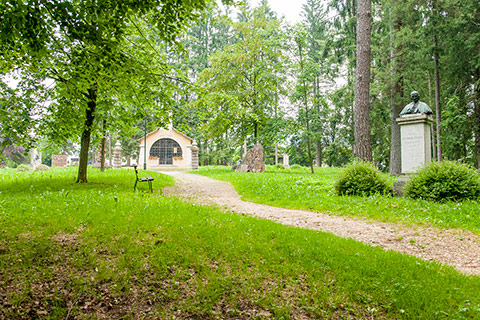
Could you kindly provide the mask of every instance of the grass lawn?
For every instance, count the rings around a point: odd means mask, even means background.
[[[59,168],[44,172],[16,172],[12,170],[0,170],[0,319],[94,319],[98,318],[117,319],[143,318],[168,319],[246,319],[391,318],[395,319],[480,318],[480,277],[462,275],[451,268],[393,252],[389,252],[324,233],[285,226],[273,222],[235,214],[224,213],[212,208],[188,204],[174,198],[163,197],[158,191],[160,187],[172,184],[172,178],[153,173],[155,194],[147,192],[148,185],[141,185],[143,192],[133,193],[134,172],[125,170],[109,170],[104,173],[89,169],[89,184],[75,184],[76,169]],[[305,180],[307,175],[298,174]]]
[[[323,212],[331,214],[365,218],[388,222],[399,222],[407,224],[421,224],[428,223],[443,228],[458,228],[472,231],[478,234],[480,230],[480,203],[476,201],[453,202],[437,203],[429,201],[392,197],[379,195],[370,197],[348,196],[336,196],[334,189],[334,183],[341,168],[315,168],[315,174],[310,174],[308,167],[294,170],[276,169],[271,166],[267,166],[267,171],[261,174],[249,173],[236,173],[228,167],[201,167],[197,173],[217,179],[231,182],[244,200],[286,208],[301,209]]]

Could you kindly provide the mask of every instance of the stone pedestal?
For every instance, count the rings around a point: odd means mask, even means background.
[[[117,169],[121,168],[122,162],[122,150],[121,146],[120,141],[117,141],[113,150],[113,169]]]
[[[198,170],[199,166],[199,159],[198,155],[199,149],[195,141],[194,140],[191,146],[189,146],[189,147],[191,151],[191,164],[192,170]]]
[[[402,174],[415,173],[419,167],[432,160],[431,137],[431,125],[433,121],[431,116],[424,114],[408,114],[396,119],[397,122],[400,127],[401,145],[401,160]]]

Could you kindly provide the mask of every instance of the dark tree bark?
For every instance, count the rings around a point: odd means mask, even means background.
[[[106,137],[106,120],[103,120],[102,137],[100,149],[100,166],[101,172],[104,172],[105,170],[105,155]],[[130,164],[127,165],[130,166]]]
[[[354,94],[354,116],[355,146],[356,156],[361,159],[367,161],[372,161],[371,140],[370,134],[369,113],[370,64],[371,46],[371,4],[370,0],[358,0],[357,5],[357,52]]]
[[[441,118],[440,95],[440,88],[439,65],[439,61],[437,37],[435,33],[433,39],[434,48],[434,52],[433,56],[435,69],[435,105],[436,127],[436,143],[437,157],[438,161],[442,161],[441,137]]]
[[[79,164],[78,176],[76,182],[87,182],[87,172],[88,158],[88,154],[90,143],[91,135],[91,131],[94,119],[94,115],[96,106],[97,91],[96,87],[91,87],[87,92],[87,99],[86,117],[85,121],[84,128],[81,138],[81,146]]]
[[[475,135],[475,143],[477,155],[477,168],[480,168],[480,82],[480,68],[476,70],[475,75],[475,84],[474,89],[475,91],[474,106],[476,122]]]
[[[321,142],[319,141],[317,141],[316,144],[316,165],[317,167],[321,167],[322,165],[322,157],[323,147]]]
[[[311,170],[312,175],[314,172],[312,157],[311,150],[310,127],[309,110],[306,83],[304,79],[303,81],[303,91],[304,99],[305,117],[306,126],[307,138],[307,143],[308,157],[309,163]],[[304,70],[304,64],[303,59],[302,48],[301,44],[298,44],[299,51],[300,65],[303,74]]]
[[[391,143],[389,167],[389,173],[392,175],[401,175],[401,145],[400,128],[396,121],[396,119],[403,108],[402,103],[404,94],[402,71],[402,59],[399,53],[403,50],[402,46],[397,46],[395,43],[394,34],[397,34],[401,30],[402,20],[398,14],[398,10],[396,10],[397,1],[393,1],[393,6],[394,6],[390,32],[391,52],[391,61],[392,65],[391,70],[391,82],[392,80],[391,89],[390,105],[391,113]]]

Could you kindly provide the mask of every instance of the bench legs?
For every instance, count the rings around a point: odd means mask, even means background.
[[[144,182],[148,181],[149,188],[152,194],[153,192],[153,187],[152,180],[144,180],[146,181],[141,181],[139,182]],[[134,186],[134,191],[136,191],[137,184],[139,181],[140,180],[136,180]]]

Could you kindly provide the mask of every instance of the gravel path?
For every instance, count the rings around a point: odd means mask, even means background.
[[[316,212],[286,209],[243,201],[230,183],[225,182],[198,175],[179,172],[162,172],[174,177],[176,181],[176,186],[164,188],[164,194],[183,198],[196,203],[219,206],[223,210],[273,220],[281,224],[327,232],[346,238],[351,238],[373,246],[379,246],[387,250],[393,250],[415,256],[428,261],[435,261],[453,266],[460,271],[469,274],[480,275],[480,236],[470,232],[454,229],[444,230],[432,227],[419,226],[413,227],[397,224],[392,224],[332,215]]]

